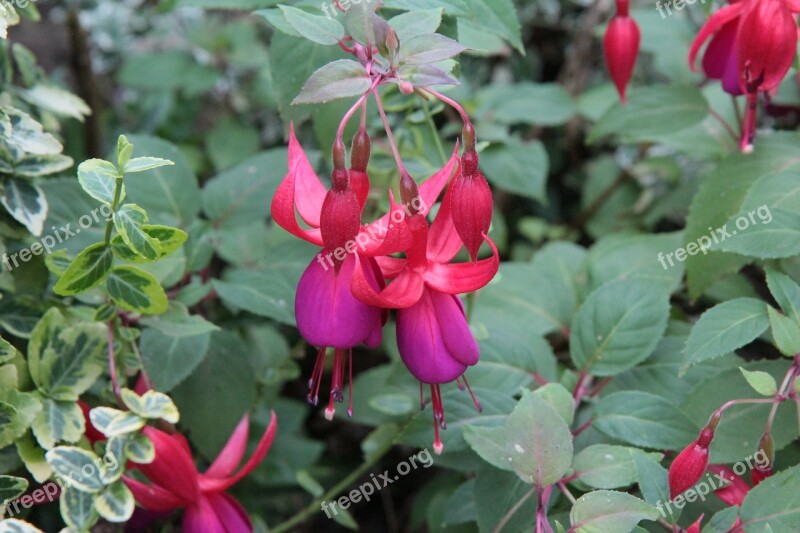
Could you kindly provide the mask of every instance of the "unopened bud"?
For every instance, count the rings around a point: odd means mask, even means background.
[[[476,140],[476,133],[473,125],[469,122],[464,124],[462,134],[462,138],[464,146],[465,153],[470,151],[474,152],[475,148]]]
[[[606,62],[609,73],[616,87],[623,105],[626,101],[626,87],[631,78],[638,55],[641,37],[639,28],[635,20],[628,16],[628,2],[617,1],[617,13],[608,25],[603,43]]]
[[[332,156],[334,169],[346,169],[346,149],[344,144],[341,138],[337,138],[334,143],[332,147]]]
[[[687,446],[675,459],[670,467],[668,476],[671,498],[675,498],[693,486],[700,480],[706,469],[709,457],[709,446],[714,436],[714,431],[706,426],[701,431],[698,439]]]
[[[416,206],[420,206],[419,195],[419,191],[416,183],[404,169],[401,174],[400,185],[400,194],[401,200],[409,214],[412,215],[419,213]]]
[[[773,471],[774,451],[774,441],[770,432],[766,432],[760,440],[754,457],[755,461],[755,465],[751,472],[751,479],[754,487],[766,478],[771,476]]]
[[[371,142],[368,134],[363,127],[358,130],[352,141],[351,154],[351,170],[366,171],[369,163],[371,152]]]
[[[386,42],[386,47],[390,52],[395,53],[398,51],[400,45],[398,36],[394,28],[390,27],[387,33]]]
[[[409,82],[404,80],[405,81],[401,81],[399,85],[401,92],[407,95],[410,95],[414,93],[414,89],[413,85]]]

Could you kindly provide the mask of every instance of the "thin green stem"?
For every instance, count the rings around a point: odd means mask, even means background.
[[[437,150],[439,154],[443,164],[447,164],[448,159],[433,119],[428,101],[423,98],[423,106],[426,118],[426,122],[431,130]]]
[[[328,500],[332,500],[336,496],[343,490],[350,486],[362,476],[384,456],[392,447],[387,445],[386,448],[379,453],[375,454],[367,461],[360,466],[341,481],[322,495],[314,500],[307,506],[288,520],[270,529],[270,533],[283,533],[290,530],[303,522],[316,512],[320,512],[322,503]]]
[[[112,212],[115,214],[118,210],[122,192],[123,182],[124,181],[122,172],[115,178],[115,192],[112,207]],[[111,235],[114,224],[112,214],[112,219],[108,221],[106,228],[104,241],[106,245],[109,245],[111,241]]]

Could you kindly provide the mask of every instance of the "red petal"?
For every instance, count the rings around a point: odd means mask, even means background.
[[[704,515],[701,515],[686,531],[686,533],[700,533],[701,531],[701,526],[702,520]]]
[[[440,292],[451,294],[461,294],[475,291],[483,287],[493,279],[499,268],[499,254],[492,240],[485,237],[493,252],[492,257],[476,262],[453,264],[431,263],[424,276],[426,284]]]
[[[407,226],[404,222],[406,215],[402,205],[395,203],[393,193],[389,190],[390,202],[390,212],[362,229],[355,239],[360,253],[366,256],[375,257],[384,256],[407,250],[412,245],[412,236]]]
[[[152,463],[136,465],[139,469],[153,484],[161,487],[181,498],[188,503],[194,502],[199,495],[198,480],[198,474],[192,458],[185,447],[185,441],[175,435],[171,435],[149,426],[144,428],[142,432],[151,440],[155,449],[155,459]]]
[[[211,477],[227,477],[231,475],[240,464],[246,449],[249,432],[249,418],[246,414],[238,424],[222,451],[218,455],[212,465],[205,471],[205,475]]]
[[[712,472],[715,476],[720,476],[731,482],[715,492],[717,496],[729,505],[741,505],[750,489],[749,485],[731,469],[724,465],[714,464],[708,466],[708,470]],[[722,483],[718,478],[714,478],[714,483],[718,485]]]
[[[739,16],[742,13],[745,2],[738,3],[725,6],[714,13],[700,30],[692,43],[688,57],[689,64],[692,69],[697,70],[695,64],[697,55],[703,43],[707,40],[725,24]]]
[[[206,496],[202,496],[196,504],[190,507],[185,510],[182,524],[182,533],[227,533],[225,525],[217,515],[210,501]]]
[[[742,87],[746,92],[771,91],[779,85],[792,65],[797,51],[798,29],[794,17],[782,0],[760,0],[756,2],[751,2],[743,15],[737,36],[739,72],[742,77]]]
[[[265,432],[262,436],[253,454],[237,473],[230,477],[222,478],[209,477],[208,475],[200,475],[199,482],[201,491],[206,492],[220,492],[225,491],[247,475],[259,465],[265,456],[271,446],[274,439],[277,427],[277,419],[273,411],[270,422]]]
[[[406,260],[402,259],[384,256],[375,258],[380,268],[381,273],[384,278],[393,279],[406,267]]]
[[[160,487],[153,485],[148,485],[123,475],[123,480],[133,494],[138,504],[147,509],[153,511],[170,511],[185,505],[185,502],[170,492]]]
[[[227,533],[250,533],[252,530],[252,525],[247,513],[241,505],[231,496],[225,493],[216,493],[207,495],[212,508],[222,524],[224,524]]]
[[[604,39],[604,50],[607,68],[620,96],[622,103],[626,101],[625,93],[626,87],[632,75],[638,54],[640,42],[640,31],[635,20],[628,16],[615,16],[609,24]]]
[[[419,186],[419,194],[425,205],[421,206],[419,210],[422,213],[427,213],[434,204],[452,176],[453,176],[460,160],[458,154],[459,144],[456,143],[453,154],[445,166],[434,174]]]
[[[295,182],[296,208],[303,220],[312,227],[319,227],[320,214],[327,191],[314,171],[294,133],[293,123],[290,127],[288,162],[289,173],[293,174]]]
[[[387,309],[397,309],[411,307],[421,298],[424,287],[422,275],[416,271],[404,270],[390,283],[380,293],[376,293],[371,286],[360,268],[356,268],[351,283],[351,291],[356,298],[366,304]]]

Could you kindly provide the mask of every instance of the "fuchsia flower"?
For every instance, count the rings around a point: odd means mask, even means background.
[[[742,133],[741,147],[742,151],[750,151],[755,136],[757,99],[760,93],[768,94],[776,90],[793,63],[797,48],[798,32],[795,14],[800,12],[800,0],[741,0],[733,1],[713,14],[697,35],[690,49],[689,62],[694,70],[697,55],[704,42],[711,39],[703,57],[703,70],[709,78],[722,80],[723,88],[731,94],[747,94],[748,106]]]
[[[626,102],[626,89],[634,69],[640,46],[640,31],[636,22],[629,14],[629,0],[616,0],[616,12],[609,24],[604,37],[604,50],[607,67],[623,104]]]
[[[714,436],[714,428],[704,427],[700,433],[698,439],[687,446],[675,459],[671,465],[668,474],[668,478],[671,498],[674,499],[697,483],[705,472],[709,458],[709,448]]]
[[[149,485],[127,476],[122,477],[140,506],[151,511],[163,512],[185,507],[182,529],[184,533],[247,533],[253,530],[246,512],[237,501],[225,492],[257,467],[261,462],[272,444],[277,426],[277,421],[274,413],[253,454],[241,468],[237,471],[244,455],[248,440],[249,417],[243,417],[223,449],[205,473],[198,473],[187,441],[180,433],[169,434],[149,426],[142,431],[151,441],[155,448],[155,460],[149,464],[136,464],[136,468],[150,481]]]
[[[468,367],[478,363],[479,349],[469,329],[463,307],[457,294],[475,291],[486,285],[496,274],[499,267],[499,256],[496,248],[484,232],[483,237],[493,251],[492,258],[472,263],[449,264],[463,244],[453,222],[451,197],[454,187],[451,183],[434,222],[431,227],[422,213],[414,213],[405,221],[412,235],[412,245],[406,252],[406,259],[383,257],[378,260],[383,275],[393,281],[379,294],[357,268],[353,281],[353,293],[366,304],[389,309],[397,309],[397,340],[401,358],[411,373],[422,383],[430,384],[434,416],[435,439],[434,452],[441,453],[443,448],[438,429],[446,427],[440,388],[441,384],[456,381],[461,388],[460,378],[468,388],[464,373]],[[452,159],[444,169],[443,177],[451,174],[456,160]],[[411,187],[410,199],[416,194]],[[479,410],[481,406],[473,396]]]

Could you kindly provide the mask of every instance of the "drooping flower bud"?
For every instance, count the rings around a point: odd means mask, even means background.
[[[362,126],[353,138],[351,149],[351,162],[349,175],[351,188],[354,190],[359,201],[360,207],[363,210],[370,191],[370,184],[367,169],[371,154],[371,141],[366,131]]]
[[[473,261],[477,261],[479,250],[483,242],[483,235],[488,233],[491,223],[493,208],[491,190],[484,176],[478,168],[478,154],[473,150],[467,150],[462,157],[462,168],[455,180],[449,193],[453,221],[455,228]]]
[[[332,176],[332,186],[324,199],[320,215],[320,230],[325,249],[330,252],[334,252],[335,268],[337,273],[343,260],[342,255],[346,252],[335,253],[341,250],[346,250],[347,243],[353,240],[360,230],[360,209],[358,197],[350,185],[348,172],[345,168],[344,145],[338,139],[333,148],[333,156],[334,168]]]
[[[714,429],[705,426],[700,433],[698,439],[685,448],[675,459],[670,467],[668,475],[670,494],[673,499],[695,485],[702,477],[708,464],[709,454],[709,446],[714,436]]]
[[[762,437],[759,442],[755,456],[755,464],[751,472],[751,478],[753,486],[757,485],[766,478],[771,476],[774,458],[774,442],[771,433],[767,432]]]
[[[640,39],[640,30],[635,20],[628,13],[629,4],[628,0],[617,0],[616,5],[617,12],[609,24],[604,39],[604,49],[607,67],[610,75],[616,87],[623,105],[626,101],[626,87],[631,78],[639,51]]]

